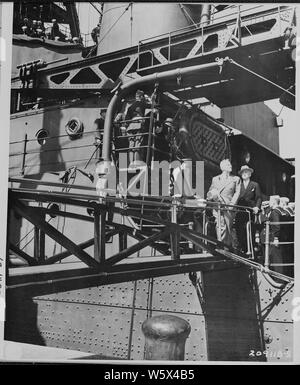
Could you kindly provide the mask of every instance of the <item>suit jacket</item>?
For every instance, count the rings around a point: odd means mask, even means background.
[[[208,194],[208,199],[216,200],[222,203],[231,204],[233,205],[237,203],[238,198],[240,194],[240,178],[236,176],[230,176],[226,179],[223,178],[221,173],[220,175],[213,177],[212,182]],[[215,198],[217,192],[221,197],[221,199]],[[212,198],[209,197],[212,196]]]
[[[128,109],[125,118],[125,120],[130,120],[137,116],[141,117],[145,115],[145,109],[147,108],[147,104],[146,101],[142,100],[144,101],[134,101],[130,107]]]
[[[262,202],[262,198],[261,191],[259,184],[255,182],[250,180],[246,189],[245,189],[243,181],[242,180],[241,185],[240,194],[238,200],[238,205],[250,207],[256,207],[260,208]]]

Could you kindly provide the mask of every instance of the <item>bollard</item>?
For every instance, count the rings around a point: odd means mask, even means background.
[[[185,342],[190,333],[191,328],[189,323],[183,319],[172,315],[159,315],[145,320],[142,326],[142,330],[145,337],[145,360],[184,360],[185,348]]]

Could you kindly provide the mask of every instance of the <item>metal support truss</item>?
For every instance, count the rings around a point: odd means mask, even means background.
[[[241,52],[247,56],[265,54],[278,46],[284,29],[290,25],[295,11],[295,7],[274,5],[270,7],[262,6],[254,7],[252,11],[246,10],[238,11],[219,20],[215,19],[213,24],[207,26],[205,22],[198,24],[192,30],[190,27],[154,37],[139,42],[138,46],[132,47],[115,52],[49,68],[38,68],[37,71],[32,71],[30,66],[25,67],[30,76],[25,79],[18,77],[12,79],[12,88],[16,90],[23,90],[24,80],[39,93],[45,90],[71,91],[80,90],[109,91],[117,86],[120,82],[127,81],[138,76],[171,69],[205,63],[213,60],[217,57],[228,56],[235,58],[241,56]],[[86,77],[85,83],[81,80]]]
[[[201,232],[196,232],[185,225],[176,223],[176,215],[173,202],[170,200],[163,203],[147,199],[125,199],[126,205],[122,204],[124,199],[113,197],[101,198],[101,204],[95,195],[76,194],[17,188],[10,188],[9,193],[9,207],[20,216],[32,223],[42,236],[51,238],[66,250],[46,259],[45,252],[45,240],[34,242],[35,248],[32,257],[11,243],[7,246],[11,252],[27,262],[28,267],[24,267],[24,275],[19,273],[15,276],[13,268],[8,277],[8,288],[17,288],[29,285],[40,288],[45,284],[51,292],[51,284],[70,288],[70,285],[84,287],[95,284],[99,285],[180,273],[184,272],[203,271],[220,267],[225,268],[234,268],[241,264],[268,274],[285,282],[293,282],[291,278],[266,269],[260,264],[250,259],[244,254]],[[72,218],[76,220],[89,222],[94,224],[94,238],[78,244],[67,237],[46,221],[47,214]],[[84,215],[69,211],[53,210],[42,207],[42,203],[57,202],[64,203],[71,207],[83,207],[91,209],[91,215]],[[123,223],[117,223],[114,219],[114,215],[135,220],[138,224],[141,219],[148,223],[151,227],[143,227],[139,230]],[[115,235],[119,236],[119,250],[116,254],[109,257],[105,254],[107,241]],[[135,254],[146,247],[155,248],[160,254],[153,259],[145,257],[135,258]],[[55,264],[72,255],[81,261],[80,268],[69,270],[69,264]],[[89,255],[84,249],[94,245],[94,256]],[[206,254],[194,254],[194,246],[200,247]],[[128,237],[134,238],[139,241],[134,244],[128,245]],[[161,219],[160,212],[162,206],[166,214],[165,219]],[[148,206],[153,210],[143,212],[140,207]],[[34,274],[30,270],[31,266],[40,267]],[[51,270],[43,270],[44,265],[53,266]],[[111,220],[105,219],[109,211]],[[40,206],[35,206],[38,201]]]

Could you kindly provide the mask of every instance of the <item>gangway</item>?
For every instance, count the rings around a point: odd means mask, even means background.
[[[196,208],[203,211],[210,207],[216,209],[216,204],[203,200],[167,197],[163,200],[151,198],[144,199],[109,196],[100,198],[92,192],[93,188],[73,185],[80,192],[76,193],[58,192],[50,189],[61,184],[42,182],[46,190],[36,190],[20,187],[10,187],[9,192],[9,209],[33,224],[35,229],[34,253],[32,257],[9,242],[8,250],[26,262],[28,267],[11,268],[7,280],[8,289],[19,289],[25,286],[32,286],[32,290],[45,293],[60,290],[69,290],[73,287],[87,287],[176,274],[198,271],[208,271],[216,269],[231,269],[241,264],[262,272],[278,280],[283,284],[293,284],[293,278],[273,271],[254,260],[247,255],[201,232],[193,230],[184,223],[180,223],[180,214],[184,211],[191,214]],[[80,244],[73,241],[53,227],[46,219],[46,215],[66,217],[94,224],[94,237]],[[64,203],[71,207],[90,208],[93,215],[83,215],[70,210],[66,211],[55,208],[43,207],[42,203]],[[51,238],[67,250],[48,258],[45,255],[45,236]],[[146,221],[151,224],[151,228],[136,229],[126,223],[115,220],[116,216]],[[119,236],[119,249],[117,253],[108,257],[105,248],[107,240],[114,236]],[[136,253],[148,246],[157,251],[156,257],[135,257]],[[77,262],[56,264],[71,256],[77,257]],[[94,256],[89,255],[85,249],[94,245]],[[137,242],[128,246],[128,238],[135,238]],[[13,183],[20,183],[23,179],[14,178],[9,181]],[[233,206],[231,210],[246,210],[241,206]],[[39,185],[40,181],[26,180],[30,184]],[[218,204],[219,210],[225,210],[224,205]],[[206,252],[194,251],[196,247]],[[90,189],[90,193],[81,192]],[[161,225],[159,229],[154,226]],[[36,206],[37,201],[40,205]]]

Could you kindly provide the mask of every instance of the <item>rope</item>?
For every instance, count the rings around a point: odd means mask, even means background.
[[[123,12],[119,17],[108,30],[104,36],[102,38],[97,44],[98,47],[99,45],[105,38],[113,28],[118,22],[121,18],[126,12],[132,4],[133,3],[129,3],[129,4]]]
[[[266,268],[262,265],[259,263],[240,256],[229,251],[220,249],[216,249],[215,251],[233,260],[235,260],[245,265],[247,265],[255,269],[274,277],[282,280],[289,283],[293,283],[294,279],[290,277],[283,274],[279,273],[276,272]]]
[[[178,4],[180,8],[184,15],[187,19],[188,20],[197,28],[197,23],[195,23],[195,22],[192,18],[189,13],[186,9],[184,5],[181,3]]]
[[[47,136],[42,138],[45,140],[51,139],[55,139],[60,138],[67,137],[70,135],[66,134],[62,134],[64,135]],[[82,135],[86,135],[94,133],[98,133],[100,131],[96,130],[91,130],[93,131],[86,131],[82,133]],[[23,138],[22,140],[9,142],[10,145],[15,144],[25,143],[24,142],[25,140]],[[26,141],[29,142],[33,141],[37,141],[37,139],[35,138],[31,139],[27,139]]]
[[[132,48],[133,42],[133,5],[131,2],[130,13],[130,44]]]
[[[229,62],[236,65],[236,66],[241,68],[252,74],[257,77],[261,79],[278,88],[294,97],[295,97],[295,94],[294,94],[287,89],[277,84],[261,75],[240,64],[233,60],[234,59],[229,59]]]
[[[98,12],[101,17],[103,14],[94,4],[95,3],[89,2],[90,5]]]

